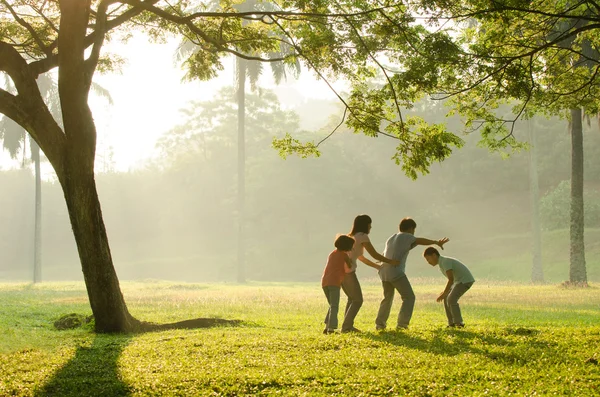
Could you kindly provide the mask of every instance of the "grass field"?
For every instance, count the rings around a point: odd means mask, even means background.
[[[139,319],[154,322],[170,322],[200,317],[215,317],[243,320],[243,326],[158,332],[135,335],[96,335],[87,327],[66,331],[56,331],[52,324],[60,315],[72,313],[91,314],[83,283],[48,283],[34,286],[23,284],[0,284],[0,396],[241,396],[264,395],[309,396],[404,396],[461,396],[552,395],[591,396],[600,394],[600,288],[566,289],[556,286],[533,286],[489,283],[479,280],[461,301],[467,328],[460,330],[446,330],[442,305],[433,302],[443,286],[429,283],[416,284],[417,303],[411,326],[407,331],[375,332],[373,323],[381,295],[380,285],[364,282],[365,303],[355,325],[364,331],[358,334],[321,335],[326,305],[318,284],[273,284],[223,285],[178,284],[162,282],[123,283],[122,288],[131,312]],[[400,305],[398,300],[394,305],[391,322]]]

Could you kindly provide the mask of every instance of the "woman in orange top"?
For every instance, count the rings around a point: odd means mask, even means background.
[[[341,285],[347,271],[351,266],[348,252],[352,250],[355,239],[346,235],[339,235],[336,239],[334,245],[337,248],[329,254],[326,266],[321,280],[322,287],[329,304],[329,308],[325,320],[325,328],[323,332],[325,334],[333,333],[338,326],[338,318],[340,295]]]

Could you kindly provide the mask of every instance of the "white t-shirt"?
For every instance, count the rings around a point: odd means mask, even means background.
[[[363,243],[370,241],[368,234],[360,232],[351,237],[355,238],[355,242],[352,251],[350,251],[349,256],[351,263],[351,268],[347,269],[347,273],[355,272],[357,268],[357,260],[359,256],[363,255],[364,251]]]

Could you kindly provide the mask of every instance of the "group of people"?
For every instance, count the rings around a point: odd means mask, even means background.
[[[473,284],[475,280],[467,267],[456,259],[441,255],[434,245],[443,250],[444,244],[450,240],[446,237],[435,240],[415,236],[417,224],[412,218],[403,218],[399,225],[399,232],[388,238],[383,254],[378,254],[368,237],[372,226],[372,219],[367,215],[358,215],[354,220],[351,232],[346,235],[338,235],[334,243],[335,249],[329,254],[322,278],[322,287],[329,305],[323,333],[328,334],[334,333],[338,327],[338,318],[341,290],[347,295],[348,299],[345,309],[341,332],[360,332],[354,325],[354,321],[363,303],[362,290],[356,274],[358,260],[378,270],[382,283],[384,297],[381,302],[375,322],[376,330],[385,330],[396,290],[400,293],[402,304],[398,315],[396,329],[405,329],[409,326],[415,303],[415,296],[410,283],[405,273],[408,254],[416,246],[428,246],[423,253],[425,260],[432,266],[437,266],[448,280],[444,290],[437,298],[437,302],[443,301],[448,322],[448,327],[464,327],[458,300]],[[377,263],[364,256],[365,250]]]

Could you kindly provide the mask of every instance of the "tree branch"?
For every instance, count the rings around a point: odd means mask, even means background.
[[[109,5],[115,2],[115,0],[102,0],[98,6],[98,10],[96,13],[96,21],[95,36],[93,41],[93,45],[91,53],[85,63],[86,83],[88,91],[91,86],[93,75],[98,64],[100,53],[106,34],[106,30],[107,16],[106,12]]]
[[[58,66],[58,54],[52,54],[43,59],[31,62],[28,66],[33,74],[37,76],[46,72]],[[132,7],[113,19],[107,21],[104,33],[104,35],[111,30],[117,27],[138,15],[144,11],[144,9]],[[95,30],[89,34],[84,41],[86,48],[94,44],[96,40],[97,33]],[[155,4],[160,0],[146,0],[143,4]],[[48,46],[53,49],[57,46],[58,41],[56,40]]]
[[[399,118],[400,124],[400,128],[404,131],[404,123],[396,91],[388,74],[386,70],[382,65],[375,57],[369,48],[364,41],[360,33],[357,29],[352,22],[348,16],[344,18],[353,31],[371,60],[377,65],[384,75],[391,91],[395,107]]]
[[[306,57],[301,49],[294,39],[276,19],[274,19],[274,22],[278,27],[284,36],[288,37],[290,41],[290,46],[295,49],[299,56],[307,62],[310,67],[317,75],[321,79],[325,82],[325,83],[338,99],[345,107],[344,118],[346,114],[346,110],[363,126],[367,127],[366,123],[363,122],[361,118],[356,112],[356,109],[353,109],[342,97],[327,79],[323,74],[315,65],[310,58]],[[386,133],[382,131],[378,130],[377,133],[386,136],[399,140],[400,138],[396,136]]]
[[[307,12],[285,11],[269,11],[265,10],[229,13],[219,12],[198,12],[191,14],[184,18],[191,20],[204,17],[225,18],[246,18],[255,20],[259,18],[267,17],[285,19],[303,19],[307,17],[332,18],[338,18],[363,16],[377,13],[382,10],[401,8],[403,6],[399,3],[396,5],[384,6],[367,10],[366,11],[351,13],[315,13]],[[130,1],[126,1],[128,4],[132,4]]]
[[[532,8],[525,8],[510,6],[498,3],[496,0],[491,2],[499,6],[495,8],[487,8],[473,11],[462,14],[453,15],[449,17],[445,17],[442,19],[453,19],[451,20],[459,19],[472,18],[487,14],[496,14],[511,11],[519,12],[525,14],[535,15],[555,18],[564,19],[575,19],[596,22],[600,22],[600,18],[594,18],[587,15],[570,15],[569,12],[574,10],[583,3],[582,2],[573,5],[564,11],[559,13],[547,12]]]
[[[17,91],[17,96],[13,95],[4,90],[0,90],[0,113],[4,114],[10,118],[26,130],[38,144],[55,167],[61,164],[61,155],[65,142],[65,137],[43,100],[36,82],[36,76],[32,75],[25,60],[12,46],[0,40],[0,71],[6,72],[11,78]]]
[[[5,0],[1,0],[1,1],[9,11],[15,20],[29,32],[36,43],[42,52],[48,56],[51,55],[52,50],[47,47],[43,42],[33,27],[26,21],[19,16],[14,10]]]

